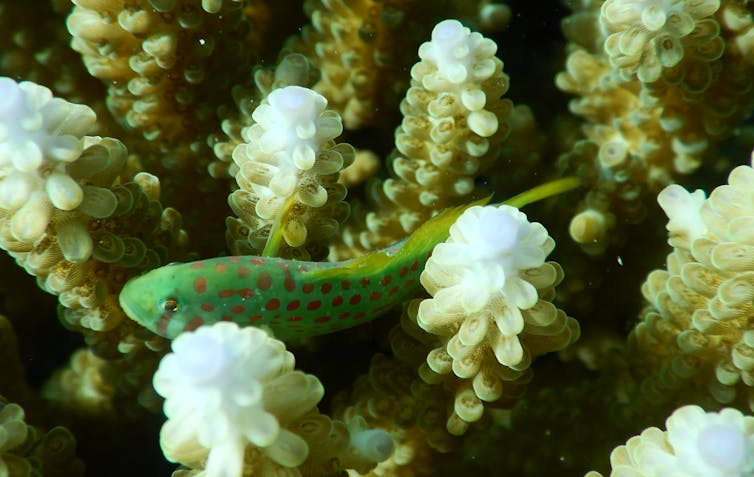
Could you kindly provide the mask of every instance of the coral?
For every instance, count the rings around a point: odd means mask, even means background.
[[[395,443],[395,450],[389,458],[381,462],[367,475],[374,476],[392,476],[435,475],[442,455],[454,448],[457,444],[444,428],[443,416],[448,394],[421,382],[414,370],[415,364],[377,354],[372,359],[368,373],[358,378],[350,396],[341,396],[341,405],[336,406],[336,415],[342,415],[347,419],[362,419],[370,425],[387,430]],[[390,334],[394,341],[401,332],[398,328]],[[366,474],[349,471],[350,476]]]
[[[688,405],[675,410],[666,421],[666,432],[651,426],[615,449],[610,456],[612,471],[610,476],[633,475],[639,477],[671,475],[690,477],[742,476],[751,474],[754,467],[754,417],[744,415],[736,409],[726,408],[718,412],[705,412],[700,406]],[[602,474],[591,472],[586,477],[597,477]]]
[[[337,144],[332,140],[343,132],[340,118],[334,111],[325,110],[328,101],[316,92],[299,86],[287,86],[272,91],[251,115],[255,123],[241,132],[245,142],[234,149],[232,158],[239,169],[235,179],[240,187],[229,196],[229,204],[248,230],[248,236],[243,238],[252,248],[248,250],[231,241],[230,248],[235,254],[290,256],[295,255],[303,260],[318,254],[310,252],[322,251],[348,213],[348,206],[343,201],[346,194],[346,188],[337,182],[339,171],[353,162],[354,149],[346,143]]]
[[[414,52],[427,33],[427,23],[416,21],[416,15],[431,16],[439,20],[439,7],[416,1],[396,2],[385,4],[364,0],[349,2],[341,0],[332,1],[308,0],[304,3],[304,10],[313,22],[304,28],[300,35],[289,40],[288,48],[301,53],[312,59],[314,66],[322,72],[321,79],[311,87],[330,99],[330,107],[339,113],[348,129],[357,129],[385,120],[384,115],[377,112],[393,110],[406,87],[407,79],[400,72],[409,68],[414,59],[397,53],[407,48]]]
[[[726,404],[735,402],[754,410],[752,363],[750,357],[753,347],[750,326],[752,310],[751,296],[754,284],[748,250],[752,247],[753,202],[754,170],[749,166],[739,166],[730,173],[728,184],[714,189],[708,199],[701,190],[690,193],[678,185],[670,185],[659,194],[658,201],[668,216],[669,243],[674,248],[667,258],[667,269],[650,272],[641,290],[650,304],[630,337],[642,367],[641,373],[645,389],[651,399],[688,399],[692,388],[701,402]]]
[[[0,140],[0,207],[6,212],[11,234],[16,241],[35,242],[39,240],[48,226],[55,209],[68,211],[79,208],[85,200],[84,190],[68,172],[67,167],[80,158],[84,147],[81,137],[94,124],[96,117],[93,111],[85,106],[72,104],[53,97],[49,89],[29,82],[17,83],[9,78],[0,78],[0,94],[4,99],[0,118],[2,122]],[[95,217],[107,216],[110,212],[107,207],[114,208],[114,198],[92,199],[103,192],[95,186],[88,190],[87,204],[104,206],[105,210],[91,210]],[[74,261],[82,261],[87,259],[92,250],[81,251],[79,256],[74,250],[65,249],[63,254]]]
[[[230,47],[224,43],[232,38],[243,37],[242,19],[231,11],[241,9],[237,2],[226,2],[224,14],[211,15],[200,10],[198,5],[173,1],[101,2],[86,0],[76,0],[76,6],[68,17],[67,26],[73,36],[71,47],[82,55],[87,68],[92,75],[108,82],[108,108],[129,127],[138,129],[148,140],[167,142],[204,130],[208,133],[214,118],[212,103],[218,101],[211,94],[227,95],[226,90],[200,87],[210,75],[215,84],[241,73],[235,71],[250,57],[238,56],[236,62],[214,53]],[[222,2],[206,0],[202,5],[208,13],[217,13]],[[207,36],[211,30],[224,30],[227,36]],[[182,116],[189,110],[193,111],[194,121],[185,121]],[[250,51],[236,47],[237,55],[250,55]],[[178,14],[168,15],[163,14],[172,11]]]
[[[646,218],[648,201],[667,184],[698,169],[710,154],[713,145],[731,135],[736,125],[752,111],[754,95],[747,81],[754,66],[750,59],[751,16],[740,2],[711,0],[695,2],[640,0],[609,0],[603,3],[589,2],[577,8],[573,22],[598,22],[601,29],[590,26],[595,36],[585,37],[583,32],[571,27],[565,29],[572,41],[565,70],[556,77],[557,88],[577,96],[570,104],[570,110],[587,121],[582,128],[590,148],[580,143],[560,159],[562,169],[578,171],[588,184],[588,191],[570,223],[570,235],[590,253],[602,253],[611,243],[620,244],[620,234],[611,232],[622,223],[639,223]]]
[[[48,477],[75,477],[84,475],[84,465],[75,455],[76,441],[68,430],[63,427],[55,427],[46,432],[42,432],[38,428],[27,424],[24,410],[17,404],[8,402],[0,395],[0,475],[17,476],[38,475]]]
[[[511,101],[500,98],[508,89],[508,79],[502,71],[503,63],[495,56],[496,44],[454,20],[444,20],[433,28],[432,40],[419,47],[420,62],[411,69],[412,82],[401,105],[404,120],[395,133],[395,149],[389,161],[397,178],[390,178],[374,189],[375,202],[389,204],[380,212],[372,212],[366,216],[366,230],[346,230],[343,237],[350,248],[369,250],[385,246],[414,230],[434,213],[468,199],[474,191],[474,178],[490,166],[497,156],[501,143],[508,134],[507,119],[512,108]],[[334,257],[343,258],[351,252],[336,248]]]
[[[720,7],[720,0],[709,0],[693,2],[645,0],[607,0],[602,4],[600,19],[602,28],[608,35],[605,41],[605,50],[613,67],[624,81],[637,77],[642,83],[650,83],[659,80],[662,76],[680,78],[684,87],[694,87],[693,81],[714,75],[709,64],[721,56],[726,45],[719,35],[719,28],[712,16]],[[702,74],[693,68],[707,70]]]
[[[439,337],[439,345],[430,351],[418,372],[429,384],[451,376],[470,381],[458,384],[453,414],[448,419],[448,430],[453,434],[463,434],[468,423],[480,420],[484,409],[483,402],[494,402],[517,391],[529,377],[526,372],[535,356],[564,348],[578,339],[579,324],[551,303],[554,288],[562,279],[562,271],[556,262],[545,262],[555,243],[541,224],[528,222],[525,214],[510,206],[504,205],[499,207],[472,207],[466,210],[451,227],[449,240],[435,247],[421,276],[421,283],[432,297],[409,305],[408,314],[425,331]]]
[[[308,454],[307,445],[302,438],[284,428],[282,424],[306,414],[321,398],[324,390],[316,378],[293,371],[294,356],[285,351],[284,345],[268,337],[263,331],[252,328],[241,329],[234,323],[219,323],[211,327],[201,327],[195,332],[183,334],[172,342],[173,353],[164,356],[154,378],[155,390],[165,398],[165,412],[168,419],[161,432],[161,445],[168,459],[187,463],[201,462],[205,457],[208,475],[221,475],[223,467],[228,475],[241,475],[244,447],[249,444],[260,448],[266,457],[283,466],[295,467],[303,463]]]
[[[172,342],[173,352],[163,358],[154,377],[155,390],[165,398],[164,410],[168,418],[161,431],[161,447],[169,460],[191,466],[204,465],[208,476],[241,476],[253,469],[265,473],[282,472],[282,468],[295,468],[302,465],[309,459],[327,461],[344,452],[345,448],[367,463],[375,463],[388,457],[392,450],[392,443],[382,431],[367,429],[366,424],[352,423],[348,432],[340,432],[341,446],[323,446],[316,438],[316,415],[312,412],[325,391],[317,377],[293,370],[294,358],[282,343],[268,336],[265,332],[253,327],[240,328],[234,323],[222,322],[182,334]],[[304,430],[314,445],[314,451],[331,451],[330,458],[312,457],[307,439],[296,433],[298,429]],[[361,468],[346,457],[342,463]],[[350,438],[343,442],[343,434]]]
[[[63,313],[69,325],[93,331],[92,339],[101,343],[103,353],[111,353],[119,341],[123,352],[127,352],[126,337],[134,328],[129,324],[107,338],[103,337],[125,320],[117,304],[117,283],[123,283],[141,267],[153,266],[162,260],[156,250],[148,248],[142,241],[148,234],[175,233],[173,237],[153,238],[155,247],[158,241],[185,243],[185,234],[179,230],[180,218],[173,210],[160,211],[159,203],[146,197],[145,190],[155,199],[159,193],[157,179],[146,174],[134,176],[136,182],[120,183],[119,175],[125,171],[127,152],[122,144],[116,139],[84,136],[85,131],[94,124],[96,117],[91,109],[53,97],[48,89],[32,83],[18,83],[4,77],[0,80],[5,97],[1,140],[0,211],[1,245],[30,273],[38,277],[42,288],[61,297],[61,304],[68,310]],[[140,225],[131,228],[128,222],[129,217],[139,217]],[[97,311],[82,318],[82,309]],[[149,216],[143,214],[150,207]]]
[[[612,448],[614,475],[650,473],[698,475],[748,474],[749,417],[754,411],[752,346],[753,168],[737,164],[754,146],[749,118],[754,107],[754,6],[746,0],[583,0],[499,3],[489,0],[111,0],[0,1],[0,421],[0,474],[81,476],[83,459],[90,475],[156,475],[319,476],[582,475],[590,469],[608,475]],[[410,256],[417,263],[393,308],[357,304],[380,318],[334,333],[280,343],[257,328],[221,323],[167,341],[126,317],[118,298],[127,281],[165,265],[239,254],[279,256],[291,261],[353,259],[332,269],[350,279],[294,290],[330,298],[306,301],[316,308],[357,306],[339,291],[348,287],[377,290],[373,274]],[[445,236],[451,220],[472,204],[494,203],[562,175],[579,177],[582,188],[523,209],[474,207]],[[258,286],[272,322],[291,281],[277,279],[228,284],[222,294]],[[360,256],[386,246],[378,261]]]

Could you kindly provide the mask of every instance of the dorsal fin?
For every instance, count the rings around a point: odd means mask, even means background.
[[[458,219],[463,212],[471,207],[485,205],[490,201],[491,195],[477,201],[446,209],[428,220],[412,233],[392,256],[387,254],[385,249],[369,253],[332,267],[311,271],[310,273],[319,277],[336,276],[343,274],[357,272],[361,275],[367,276],[378,272],[392,262],[411,262],[414,256],[418,258],[423,258],[439,243],[447,239],[451,225]],[[567,177],[546,183],[528,190],[496,205],[508,205],[519,208],[531,203],[562,193],[577,187],[581,183],[577,177]]]

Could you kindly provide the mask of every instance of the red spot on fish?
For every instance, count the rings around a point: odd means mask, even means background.
[[[415,280],[414,277],[410,277],[404,282],[403,287],[406,288],[410,288]]]
[[[288,291],[295,291],[295,282],[293,279],[290,271],[288,265],[283,262],[278,262],[277,264],[279,268],[283,271],[284,275],[284,288]]]
[[[249,319],[253,322],[259,321],[263,319],[264,317],[263,315],[259,314],[249,317],[251,318]]]
[[[198,269],[203,267],[204,266],[204,262],[202,261],[196,261],[198,262],[193,262],[190,267],[193,269]]]
[[[222,262],[217,262],[215,265],[215,271],[218,273],[222,273],[226,272],[228,267],[226,263]]]
[[[228,289],[224,290],[219,290],[218,294],[220,298],[228,298],[235,294],[237,290],[233,289]]]
[[[252,257],[250,260],[251,263],[258,266],[262,266],[265,265],[265,260],[261,258],[257,257]]]
[[[400,288],[398,285],[394,285],[388,292],[388,295],[392,295],[396,293],[399,289]]]
[[[321,305],[321,301],[317,300],[316,300],[307,304],[307,309],[310,310],[314,310],[318,309]]]
[[[205,311],[210,312],[214,310],[214,306],[208,303],[204,303],[200,305],[201,309]]]
[[[202,276],[195,278],[193,285],[194,290],[198,293],[203,293],[206,291],[207,285],[207,281],[206,277]]]
[[[166,313],[162,315],[161,316],[157,324],[157,329],[159,333],[163,335],[166,334],[166,330],[169,323],[173,315],[171,314]]]
[[[272,279],[271,275],[267,272],[262,272],[259,276],[257,282],[257,287],[261,290],[267,290],[271,287]]]
[[[361,295],[359,294],[355,294],[357,295],[353,295],[349,300],[350,305],[354,305],[358,304],[361,300]]]
[[[295,322],[303,320],[302,319],[302,317],[297,315],[296,316],[292,316],[287,319],[287,321],[291,322]]]
[[[223,315],[221,319],[221,321],[224,321],[229,322],[233,321],[233,318],[229,315]]]
[[[330,283],[324,283],[321,287],[321,292],[322,294],[326,294],[330,292],[332,289],[332,284]]]
[[[402,267],[399,273],[400,278],[401,277],[404,277],[408,272],[408,268],[404,266],[405,267]]]
[[[357,312],[353,317],[354,320],[358,320],[366,316],[366,313],[364,312]]]
[[[249,275],[250,271],[248,267],[242,265],[237,267],[237,273],[238,277],[242,278],[246,278]]]
[[[378,291],[372,291],[369,296],[370,300],[375,301],[380,299],[382,295],[382,293]]]
[[[239,263],[241,259],[237,256],[232,256],[227,258],[227,260],[231,263]]]
[[[289,303],[288,304],[286,308],[290,311],[293,310],[297,309],[300,305],[300,304],[299,300],[294,300]]]
[[[339,319],[343,319],[347,318],[352,314],[348,311],[341,313],[338,317]]]
[[[341,281],[341,285],[342,289],[347,290],[351,288],[351,284],[350,281],[346,280]]]
[[[230,311],[234,313],[241,313],[245,311],[245,307],[242,305],[237,305],[230,308]]]
[[[338,295],[339,296],[334,297],[332,301],[332,306],[339,306],[342,304],[344,300],[342,296]]]
[[[419,264],[418,260],[416,260],[411,264],[410,269],[410,270],[414,271],[417,270]]]
[[[380,284],[383,286],[386,286],[391,282],[392,278],[390,275],[384,277],[380,280]]]
[[[203,324],[203,320],[199,317],[194,317],[189,321],[188,321],[184,327],[184,331],[192,331],[196,329],[202,325]]]
[[[314,322],[319,323],[324,323],[330,321],[331,318],[328,316],[322,316],[315,319],[314,318]]]
[[[238,290],[238,292],[239,296],[243,299],[248,299],[254,296],[254,291],[250,288],[243,288],[245,289]]]
[[[312,292],[314,288],[314,285],[310,283],[307,283],[303,285],[302,288],[303,293],[307,293],[307,294]]]
[[[360,280],[360,284],[362,288],[363,288],[367,287],[370,283],[370,280],[367,278],[363,278]]]
[[[279,308],[280,306],[280,301],[276,298],[272,298],[266,303],[265,308],[268,310],[275,310]]]

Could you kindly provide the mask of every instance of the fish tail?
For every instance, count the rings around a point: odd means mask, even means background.
[[[574,176],[570,176],[548,182],[530,189],[504,201],[497,205],[509,205],[517,208],[521,208],[526,205],[569,191],[581,185],[580,179]]]

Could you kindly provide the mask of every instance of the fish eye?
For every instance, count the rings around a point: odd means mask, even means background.
[[[173,297],[169,297],[162,301],[159,306],[162,311],[166,314],[172,314],[178,311],[179,307],[177,299]]]

